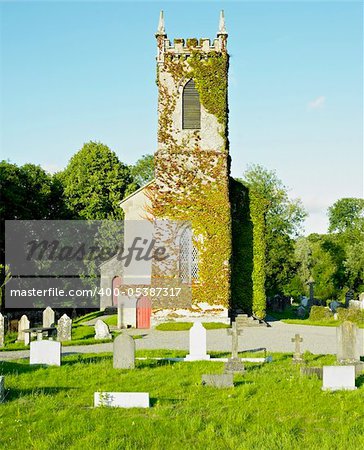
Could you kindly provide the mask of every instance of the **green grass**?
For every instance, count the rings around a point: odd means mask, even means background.
[[[102,319],[107,325],[112,326],[117,326],[117,314],[113,315],[110,315],[110,316],[103,319]]]
[[[78,318],[73,320],[73,324],[79,324],[93,319],[104,315],[105,313],[102,311],[95,311],[79,317]]]
[[[156,330],[163,331],[183,331],[190,330],[190,329],[193,325],[193,323],[189,322],[167,322],[159,324],[155,328]],[[208,330],[214,329],[229,328],[229,325],[223,323],[217,322],[207,322],[202,325]]]
[[[127,449],[258,449],[262,450],[347,449],[364,448],[363,426],[364,376],[357,378],[358,391],[328,393],[320,391],[322,382],[315,377],[301,377],[297,366],[291,363],[291,355],[275,354],[273,362],[265,365],[246,364],[246,373],[235,377],[235,387],[222,390],[201,386],[202,373],[222,373],[224,364],[211,362],[171,363],[163,361],[137,361],[135,370],[113,370],[111,354],[97,355],[74,355],[63,358],[61,367],[49,367],[29,366],[28,361],[0,362],[0,372],[6,376],[6,387],[9,391],[5,403],[0,406],[0,448],[11,450],[34,449]],[[152,407],[148,409],[124,409],[92,408],[94,391],[137,391],[150,393]],[[332,364],[335,357],[306,355],[312,365]],[[169,352],[171,356],[178,356],[181,352]],[[152,352],[148,354],[157,356],[158,352]]]

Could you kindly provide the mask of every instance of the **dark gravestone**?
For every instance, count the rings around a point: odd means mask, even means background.
[[[301,375],[307,376],[311,376],[315,375],[316,376],[320,379],[322,379],[323,374],[323,370],[322,367],[301,367],[300,370]]]
[[[219,388],[229,388],[234,387],[233,378],[233,374],[216,374],[212,375],[208,374],[204,374],[203,376],[202,374],[202,385],[214,387]]]
[[[115,338],[113,345],[113,367],[117,369],[135,369],[135,341],[131,336],[123,334]]]

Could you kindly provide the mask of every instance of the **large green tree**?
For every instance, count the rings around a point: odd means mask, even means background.
[[[358,198],[342,198],[337,201],[328,209],[329,227],[329,232],[344,232],[348,230],[354,229],[359,226],[359,223],[364,221],[364,199]]]
[[[66,204],[73,214],[83,219],[93,219],[97,220],[106,219],[120,219],[123,217],[122,210],[119,205],[120,201],[124,198],[128,186],[132,181],[132,176],[129,168],[119,160],[116,154],[105,145],[99,142],[87,142],[71,159],[68,165],[62,174],[60,174],[60,179],[63,185]]]
[[[290,198],[288,194],[288,189],[278,177],[275,171],[269,170],[259,165],[253,165],[248,167],[244,175],[244,181],[255,194],[264,201],[266,205],[265,210],[265,223],[266,257],[265,265],[266,275],[265,287],[267,295],[271,296],[278,293],[283,293],[289,295],[293,294],[290,290],[290,283],[296,272],[297,265],[294,255],[294,249],[295,239],[300,233],[302,229],[302,224],[306,216],[306,212],[300,200]]]

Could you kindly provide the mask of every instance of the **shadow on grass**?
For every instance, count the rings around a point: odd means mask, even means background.
[[[5,397],[5,401],[8,402],[14,401],[26,396],[37,396],[39,395],[52,396],[60,392],[72,390],[76,390],[76,387],[39,387],[31,389],[20,389],[12,388],[8,390]]]
[[[4,361],[0,362],[0,373],[1,375],[12,374],[17,373],[15,374],[20,374],[34,372],[45,366],[35,365],[31,365],[17,362],[9,361]],[[27,360],[30,358],[24,358]]]
[[[164,366],[169,366],[178,363],[183,362],[181,361],[161,360],[157,360],[150,359],[146,360],[138,360],[136,363],[136,368],[144,369],[145,368],[152,368]]]
[[[98,363],[107,360],[112,360],[112,356],[107,355],[103,355],[85,356],[81,354],[75,353],[67,353],[65,356],[73,358],[69,360],[65,359],[62,359],[62,366],[70,366],[82,363],[83,364]]]
[[[356,379],[355,383],[358,388],[362,386],[363,384],[364,386],[364,373],[360,375],[356,378]]]

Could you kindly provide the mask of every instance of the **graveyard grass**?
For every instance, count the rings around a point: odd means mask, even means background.
[[[364,448],[364,437],[362,431],[364,427],[364,374],[356,379],[358,390],[347,392],[321,392],[322,380],[300,376],[298,365],[293,365],[289,354],[273,354],[273,362],[265,365],[246,364],[246,373],[235,377],[235,388],[215,389],[201,385],[201,375],[206,373],[223,373],[223,363],[211,362],[173,362],[147,360],[137,361],[135,370],[113,370],[111,354],[98,355],[74,355],[62,358],[62,367],[30,366],[27,360],[0,363],[0,373],[6,375],[6,387],[9,391],[5,403],[0,406],[0,448],[15,449],[104,449],[170,448],[219,449],[223,448],[240,449],[344,449]],[[147,409],[92,408],[94,391],[138,391],[150,393],[152,407]],[[334,363],[335,356],[319,356],[305,354],[308,364],[318,366]],[[183,356],[185,351],[138,351],[136,356]]]

